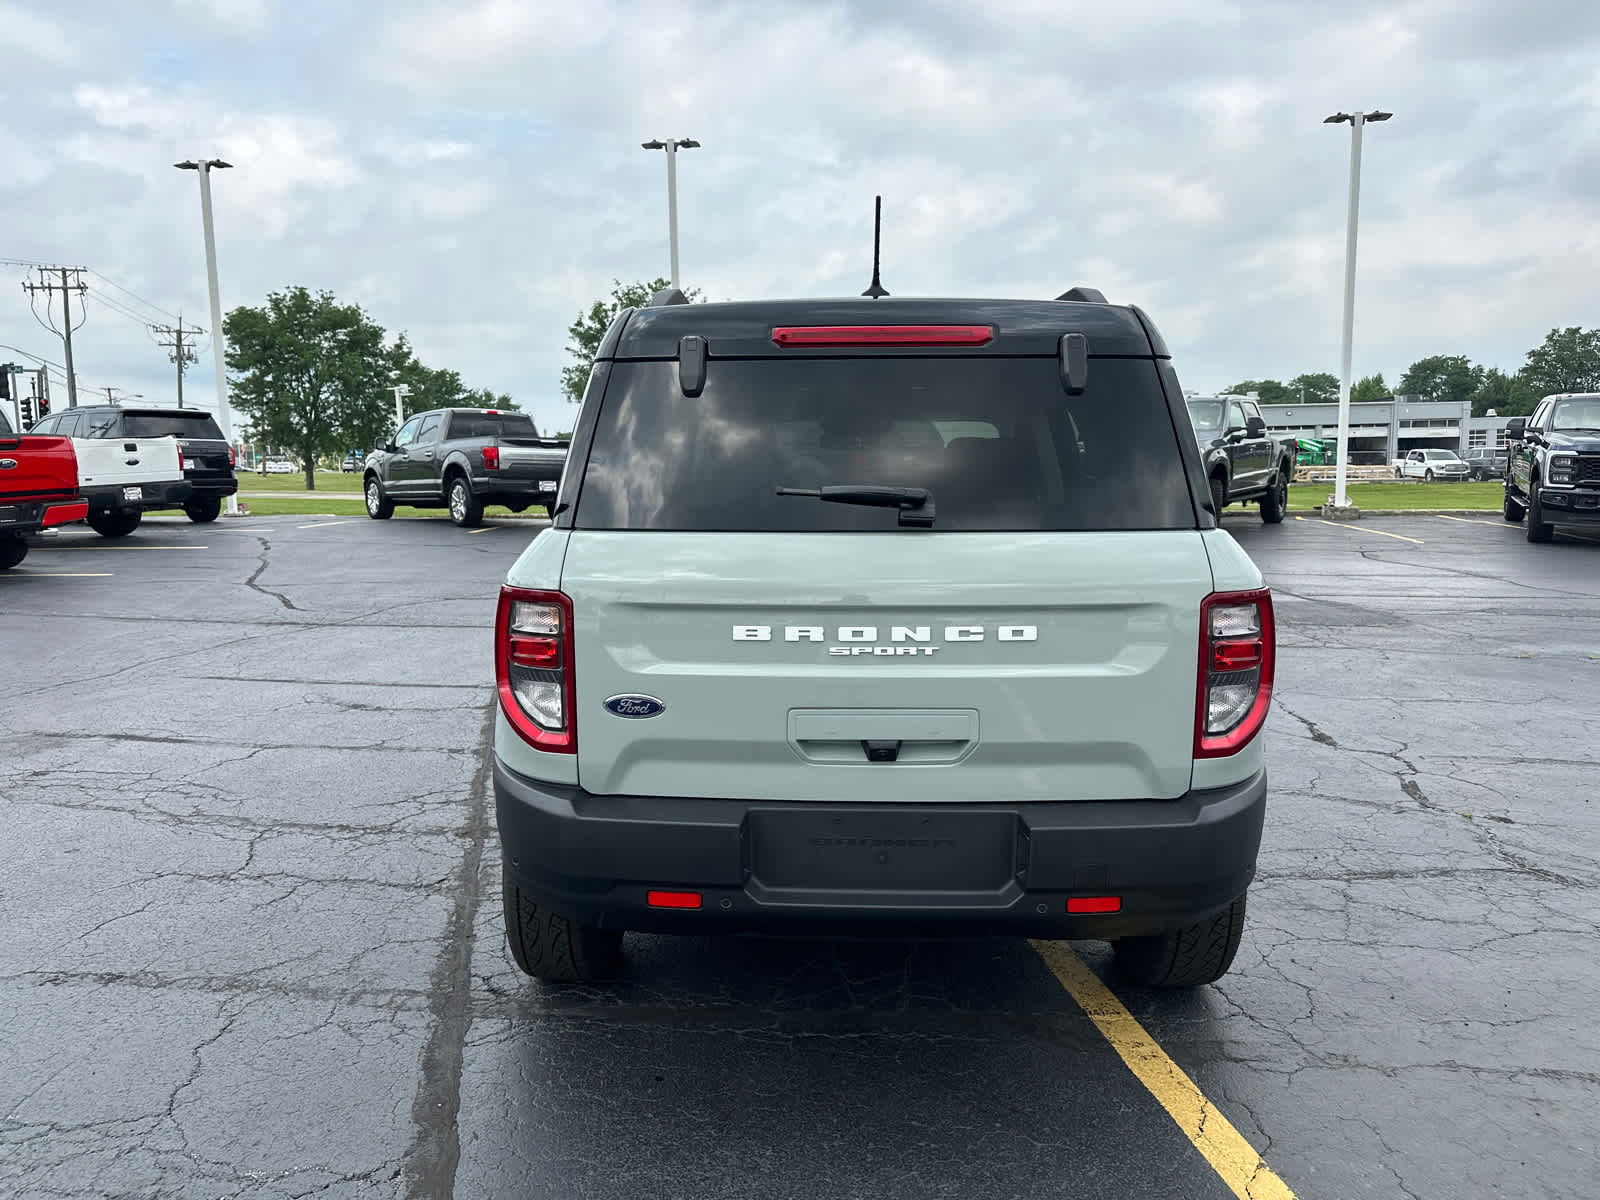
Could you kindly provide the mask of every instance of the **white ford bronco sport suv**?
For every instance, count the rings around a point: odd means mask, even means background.
[[[494,646],[499,698],[493,769],[510,950],[522,970],[551,982],[600,979],[620,969],[623,933],[1006,934],[1112,940],[1120,969],[1142,985],[1191,986],[1217,980],[1235,957],[1262,830],[1266,784],[1260,740],[1274,678],[1274,610],[1259,571],[1217,521],[1182,392],[1163,340],[1142,312],[1077,288],[1054,301],[865,299],[688,304],[670,290],[611,325],[588,383],[549,528],[518,558],[500,595]]]

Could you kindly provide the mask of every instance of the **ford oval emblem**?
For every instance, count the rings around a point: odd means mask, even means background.
[[[17,465],[17,460],[9,458],[0,459],[0,469],[14,469]]]
[[[653,718],[662,714],[666,707],[662,701],[650,696],[634,694],[612,696],[603,702],[603,707],[615,716],[631,719]]]

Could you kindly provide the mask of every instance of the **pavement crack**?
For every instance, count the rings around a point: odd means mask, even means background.
[[[245,582],[246,586],[259,593],[277,599],[286,609],[298,611],[297,606],[285,595],[261,585],[258,581],[269,565],[269,556],[271,549],[271,543],[268,537],[257,535],[255,539],[261,547],[260,560],[255,570]]]
[[[464,834],[467,844],[454,873],[455,902],[443,936],[430,983],[431,1026],[420,1062],[421,1076],[412,1106],[413,1138],[405,1156],[406,1200],[452,1200],[461,1151],[459,1126],[460,1090],[466,1039],[472,1023],[472,968],[482,860],[489,833],[489,791],[496,706],[488,705],[480,736],[480,761],[467,792]]]

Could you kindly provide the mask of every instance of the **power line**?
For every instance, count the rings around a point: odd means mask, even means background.
[[[180,316],[164,309],[127,288],[115,282],[97,270],[90,268],[90,272],[102,281],[138,302],[154,313],[169,319],[181,320]]]

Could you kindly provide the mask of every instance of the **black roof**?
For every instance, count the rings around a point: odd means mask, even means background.
[[[1085,334],[1091,356],[1169,356],[1159,334],[1136,307],[1070,300],[851,298],[696,303],[669,303],[624,311],[608,333],[598,357],[621,359],[677,359],[681,337],[693,335],[705,338],[709,357],[839,356],[841,350],[780,348],[770,340],[774,326],[975,324],[993,326],[996,338],[984,347],[876,347],[862,352],[874,355],[1055,355],[1064,332]]]

